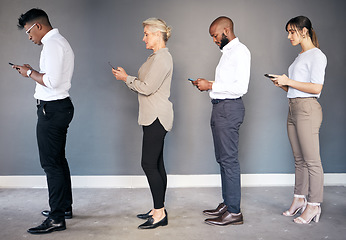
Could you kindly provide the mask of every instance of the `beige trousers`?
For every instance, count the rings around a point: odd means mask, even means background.
[[[306,195],[308,202],[317,203],[321,203],[323,200],[323,193],[324,175],[320,157],[319,142],[319,131],[322,121],[322,109],[316,98],[294,98],[289,100],[289,110],[287,122],[287,130],[295,161],[295,185],[294,194],[301,195]]]

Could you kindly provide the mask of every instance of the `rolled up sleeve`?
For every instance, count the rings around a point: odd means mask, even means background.
[[[54,42],[47,44],[45,47],[45,51],[49,52],[49,54],[46,54],[44,59],[45,63],[44,64],[45,66],[43,78],[43,81],[46,87],[53,89],[59,87],[63,72],[64,56],[64,47],[59,44],[55,42]]]

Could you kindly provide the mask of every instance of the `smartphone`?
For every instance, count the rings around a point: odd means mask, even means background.
[[[264,74],[264,76],[271,79],[275,78],[275,77],[268,74]]]
[[[113,66],[112,65],[109,61],[108,63],[112,68],[116,70],[117,69]]]
[[[187,79],[190,81],[197,81],[195,79],[189,78]]]
[[[14,66],[12,65],[16,65],[14,64],[10,62],[9,61],[9,65]],[[18,70],[20,69],[18,68],[14,68]]]

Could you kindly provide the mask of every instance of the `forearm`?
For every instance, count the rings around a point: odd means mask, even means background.
[[[276,86],[280,88],[286,92],[288,92],[288,86],[279,86],[276,82],[276,85],[274,82],[275,86]]]
[[[127,76],[126,83],[128,87],[137,92],[143,95],[148,96],[156,92],[161,86],[166,79],[171,78],[170,71],[170,69],[166,69],[161,67],[155,69],[148,72],[144,75],[143,74],[136,77],[131,76]]]
[[[126,82],[125,82],[128,87],[132,90],[138,93],[143,95],[148,96],[152,94],[157,91],[157,89],[161,86],[162,82],[162,81],[159,83],[148,82],[142,81],[135,77],[129,76],[128,75]]]
[[[309,82],[301,82],[290,79],[288,79],[287,84],[287,86],[294,88],[300,91],[312,94],[319,94],[321,91],[323,86],[322,84],[318,84]]]
[[[32,68],[32,73],[30,74],[30,78],[33,79],[33,80],[41,85],[46,86],[43,81],[43,75],[45,74],[40,73],[33,69]]]
[[[44,74],[40,73],[32,68],[29,64],[25,64],[22,66],[18,65],[14,65],[13,68],[17,70],[23,77],[31,78],[32,79],[36,82],[44,86],[46,86],[43,80],[43,78]],[[28,77],[29,70],[31,70],[31,72]]]
[[[286,92],[288,92],[288,86],[279,86],[280,88]]]

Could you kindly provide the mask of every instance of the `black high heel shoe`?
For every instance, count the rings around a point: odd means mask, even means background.
[[[150,212],[153,210],[148,210],[150,211],[144,214],[138,214],[137,217],[141,219],[147,219],[153,216],[149,214],[151,213]]]

